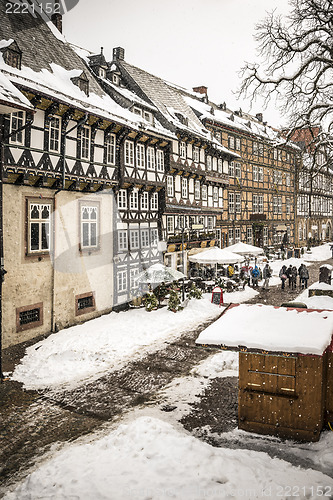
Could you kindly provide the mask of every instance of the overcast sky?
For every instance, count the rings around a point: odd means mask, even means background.
[[[245,111],[249,111],[249,103],[237,101],[233,93],[239,87],[240,81],[238,73],[244,62],[257,60],[256,43],[253,38],[256,23],[265,18],[267,13],[275,9],[283,15],[289,11],[288,0],[95,0],[79,0],[78,6],[63,16],[63,31],[68,41],[85,48],[95,53],[99,53],[102,46],[107,60],[111,60],[113,47],[122,46],[125,50],[125,60],[130,63],[180,86],[190,89],[195,86],[204,85],[208,87],[208,97],[216,103],[226,102],[227,106],[234,110],[241,108]],[[270,110],[263,110],[265,120],[276,126],[281,123],[280,116],[271,105]],[[261,104],[257,102],[251,110],[253,114],[262,111]]]

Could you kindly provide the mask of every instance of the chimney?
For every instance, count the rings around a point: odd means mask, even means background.
[[[193,87],[193,92],[194,92],[207,95],[208,88],[205,86],[199,86],[197,87]]]
[[[52,15],[51,18],[52,23],[53,23],[60,33],[62,33],[62,15],[58,13]]]
[[[115,47],[117,48],[113,48],[113,60],[124,60],[125,52],[124,48],[120,47]]]

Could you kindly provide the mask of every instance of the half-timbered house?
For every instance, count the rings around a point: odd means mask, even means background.
[[[295,242],[295,176],[300,150],[291,141],[287,142],[278,131],[265,123],[261,113],[254,116],[244,113],[240,110],[234,112],[228,109],[225,104],[217,105],[207,99],[207,88],[200,87],[185,95],[186,102],[193,108],[202,122],[212,133],[219,142],[230,150],[239,155],[229,166],[229,182],[225,202],[226,208],[220,223],[222,247],[241,241],[264,247],[279,247],[283,244]]]
[[[142,270],[157,262],[161,262],[163,246],[162,244],[161,217],[164,202],[166,177],[169,162],[171,141],[174,137],[173,133],[161,125],[156,114],[158,108],[142,99],[129,89],[120,84],[121,80],[118,72],[110,71],[110,65],[106,62],[102,49],[100,54],[88,56],[91,70],[95,73],[101,86],[119,105],[128,110],[139,125],[137,130],[124,129],[123,133],[115,139],[119,152],[119,165],[117,194],[115,207],[117,214],[115,221],[115,230],[117,234],[114,243],[115,278],[114,283],[114,297],[115,305],[119,306],[134,298],[139,291],[139,287],[134,277]],[[102,72],[104,68],[108,68],[106,72]]]
[[[216,141],[203,125],[183,98],[177,87],[167,84],[164,80],[126,62],[123,48],[119,47],[113,50],[113,59],[109,65],[108,77],[118,89],[123,98],[130,89],[141,100],[141,104],[133,103],[133,111],[146,117],[146,121],[157,120],[159,124],[173,133],[168,165],[166,165],[166,182],[162,223],[162,239],[167,241],[167,250],[165,254],[165,264],[186,271],[188,252],[195,248],[203,248],[209,245],[219,244],[219,234],[216,230],[216,220],[222,216],[223,208],[223,191],[228,183],[228,173],[229,161],[238,156]]]
[[[164,182],[163,161],[169,143],[164,138],[153,136],[143,130],[141,121],[136,114],[119,105],[103,90],[96,75],[85,60],[78,55],[44,13],[6,13],[4,3],[0,3],[0,74],[30,103],[28,110],[20,108],[13,112],[1,107],[3,164],[4,266],[7,273],[3,287],[2,308],[4,346],[23,341],[85,320],[106,312],[130,296],[128,288],[131,274],[135,271],[125,245],[130,250],[130,237],[134,251],[136,242],[135,223],[146,248],[145,263],[155,262],[158,250],[156,245],[158,228],[156,207],[159,190]],[[140,167],[140,159],[143,154],[152,161],[152,148],[156,156],[156,168],[154,173]],[[146,215],[143,224],[138,220],[140,207]],[[142,257],[138,248],[138,256],[133,255],[137,265]],[[128,229],[128,220],[132,221],[133,234]]]

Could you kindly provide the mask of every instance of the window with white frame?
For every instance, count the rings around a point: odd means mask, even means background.
[[[134,190],[130,193],[129,201],[130,209],[133,210],[138,210],[138,192],[136,189],[132,189]]]
[[[141,246],[142,248],[146,248],[149,247],[149,229],[141,229]]]
[[[167,233],[169,234],[173,234],[174,232],[174,217],[172,216],[167,216]]]
[[[282,197],[278,197],[278,214],[282,214]]]
[[[258,146],[259,155],[262,156],[264,155],[264,147],[263,143],[259,143]]]
[[[126,270],[122,270],[117,272],[117,285],[118,293],[121,292],[126,292],[127,290],[127,272]]]
[[[61,126],[61,122],[60,118],[55,116],[56,117],[52,117],[49,123],[49,150],[55,152],[59,152],[60,150],[60,140]]]
[[[291,202],[290,198],[286,198],[286,214],[289,215],[290,215],[291,211]]]
[[[215,186],[213,189],[213,200],[214,202],[218,202],[219,197],[218,192],[218,187]]]
[[[212,216],[208,216],[207,219],[207,229],[210,231],[212,231],[214,227],[214,218]]]
[[[303,227],[301,223],[299,223],[298,231],[299,233],[299,240],[302,240],[303,238]]]
[[[124,189],[120,189],[117,196],[117,201],[118,209],[127,209],[127,191]]]
[[[206,201],[207,199],[207,185],[202,185],[201,192],[202,200]]]
[[[193,158],[194,162],[199,163],[200,161],[200,155],[199,148],[195,146],[193,148]]]
[[[130,271],[130,289],[133,290],[138,287],[137,279],[138,278],[136,278],[139,273],[139,272],[138,268],[131,268]]]
[[[136,163],[138,168],[145,168],[145,147],[143,144],[139,143],[136,146]]]
[[[229,193],[229,200],[228,198],[229,206],[229,213],[234,213],[235,209],[235,200],[234,193],[230,192],[232,193]]]
[[[11,116],[10,123],[10,134],[14,134],[10,136],[10,142],[13,143],[23,145],[24,141],[24,130],[18,131],[21,127],[25,126],[24,125],[25,119],[25,112],[21,111],[16,111],[18,112],[11,113],[10,118]]]
[[[143,118],[150,123],[153,124],[154,122],[153,114],[151,112],[143,111]]]
[[[277,214],[278,212],[278,202],[277,197],[273,197],[273,214]]]
[[[268,246],[268,227],[265,226],[263,229],[263,244],[264,246]]]
[[[238,137],[237,136],[235,141],[236,149],[238,151],[242,150],[241,149],[241,139]]]
[[[81,159],[85,159],[89,160],[90,154],[90,128],[86,126],[82,126],[80,135],[81,143]]]
[[[231,149],[235,149],[235,140],[234,136],[228,136],[228,148]]]
[[[240,228],[236,227],[238,228],[235,228],[235,243],[239,243],[240,241]]]
[[[236,213],[241,213],[241,194],[239,193],[235,193],[235,209]]]
[[[264,174],[263,167],[258,167],[258,180],[259,182],[263,182],[264,178]]]
[[[264,199],[263,195],[259,195],[258,198],[258,213],[262,214],[264,211]]]
[[[186,155],[187,151],[186,143],[183,141],[181,141],[179,145],[179,152],[180,156],[182,159],[186,159]]]
[[[143,191],[141,195],[141,210],[148,210],[149,204],[149,196],[147,191]]]
[[[164,154],[163,150],[158,149],[156,152],[156,161],[157,171],[160,172],[164,172],[165,167],[164,166]]]
[[[115,165],[115,161],[116,143],[116,136],[113,134],[106,134],[105,138],[106,156],[106,163],[108,164]]]
[[[125,151],[124,158],[124,162],[126,166],[134,166],[134,143],[133,141],[125,140],[124,147],[124,153]]]
[[[258,213],[259,209],[258,195],[253,194],[252,197],[252,213]]]
[[[188,179],[183,177],[181,182],[182,194],[182,198],[185,198],[185,200],[188,196]]]
[[[151,246],[152,246],[156,247],[158,243],[159,240],[158,235],[158,229],[156,228],[152,228],[151,231]]]
[[[148,148],[147,146],[147,166],[148,170],[155,170],[155,151],[153,147],[149,146]]]
[[[290,187],[291,183],[291,180],[290,173],[287,173],[286,176],[286,186],[289,187]]]
[[[252,244],[253,240],[253,238],[252,227],[248,227],[247,230],[247,242],[248,244]]]
[[[218,173],[223,173],[223,162],[221,158],[219,158],[218,161]]]
[[[207,170],[210,171],[212,170],[212,157],[208,155],[206,160]]]
[[[51,218],[52,207],[51,202],[47,203],[46,201],[41,202],[34,200],[28,200],[28,253],[45,253],[50,250]]]
[[[278,171],[277,174],[277,181],[279,185],[282,185],[282,171]]]
[[[201,190],[200,187],[201,187],[200,182],[201,181],[197,180],[195,182],[195,199],[198,200],[200,199]]]
[[[125,230],[118,230],[118,251],[126,251],[128,248],[128,242],[127,231]]]
[[[259,150],[258,147],[258,142],[254,141],[252,144],[252,150],[254,155],[258,155]]]
[[[232,161],[230,162],[229,163],[229,175],[230,177],[234,177],[234,162]]]
[[[253,181],[258,181],[258,167],[257,165],[253,165]]]
[[[273,156],[274,160],[277,160],[278,156],[277,148],[276,150],[274,147],[273,152]]]
[[[216,172],[217,172],[217,159],[218,158],[214,157],[212,159],[212,170]]]
[[[130,246],[131,250],[138,249],[139,247],[139,230],[137,229],[132,229],[134,230],[130,230]]]
[[[151,196],[151,210],[153,211],[157,211],[158,209],[158,193],[153,193]]]
[[[233,228],[232,230],[231,227],[228,231],[228,242],[229,246],[233,244],[234,242],[233,238],[234,234]]]
[[[241,164],[238,162],[236,162],[235,165],[235,178],[236,176],[239,180],[241,177]]]
[[[167,176],[167,193],[168,197],[173,197],[174,195],[174,180],[173,176]]]
[[[80,216],[81,240],[80,242],[82,250],[89,250],[98,248],[98,239],[99,209],[98,205],[91,204],[87,205],[82,203],[80,206]]]

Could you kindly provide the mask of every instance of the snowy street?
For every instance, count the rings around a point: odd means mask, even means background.
[[[211,304],[208,295],[199,301],[191,301],[184,311],[174,314],[164,308],[150,313],[140,310],[111,314],[76,327],[61,331],[30,347],[11,377],[1,389],[7,402],[1,416],[1,433],[6,443],[1,452],[6,467],[2,471],[4,482],[1,492],[6,500],[47,498],[64,499],[161,499],[282,498],[290,497],[313,498],[333,496],[333,432],[324,431],[319,442],[303,444],[237,430],[237,409],[238,353],[221,352],[195,347],[195,341],[201,331],[222,313],[221,308]],[[278,274],[282,261],[272,261],[273,275],[268,292],[252,289],[225,295],[225,302],[260,302],[268,304],[299,298],[301,290],[280,291]],[[311,283],[318,281],[318,270],[323,260],[331,263],[329,245],[313,249],[311,263],[307,261]],[[332,299],[326,298],[323,307],[332,308]],[[303,291],[302,300],[307,301]]]

